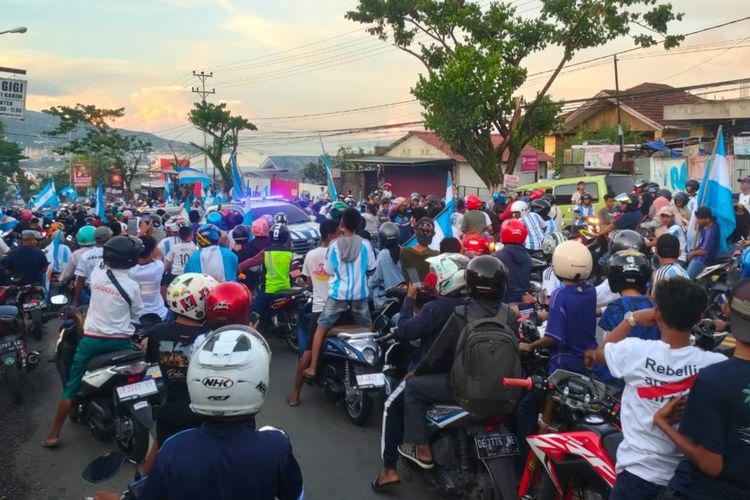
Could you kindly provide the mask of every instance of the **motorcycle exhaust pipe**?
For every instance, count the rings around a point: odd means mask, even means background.
[[[30,351],[27,356],[27,371],[37,367],[41,360],[41,353],[38,351]]]

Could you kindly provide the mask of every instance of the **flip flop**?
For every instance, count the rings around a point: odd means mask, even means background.
[[[291,407],[297,407],[299,406],[301,402],[300,401],[294,402],[288,397],[286,400],[287,404]]]
[[[399,480],[389,482],[385,483],[379,483],[379,477],[377,475],[371,483],[371,488],[374,492],[379,493],[391,490],[394,486],[400,485],[401,481]]]
[[[306,371],[303,371],[303,378],[310,380],[314,380],[315,379],[317,375],[315,374],[311,374]]]
[[[398,451],[401,456],[411,461],[423,469],[428,470],[433,468],[435,464],[434,461],[429,462],[425,462],[419,459],[417,453],[417,446],[414,444],[402,444],[398,446]]]
[[[45,448],[52,449],[56,448],[60,445],[60,441],[61,440],[58,439],[54,440],[46,440],[41,443],[41,446]]]

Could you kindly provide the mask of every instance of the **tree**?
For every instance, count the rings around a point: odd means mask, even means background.
[[[153,150],[151,143],[136,136],[124,135],[111,126],[116,120],[124,116],[124,108],[108,109],[79,103],[75,107],[63,106],[55,106],[42,112],[56,117],[60,120],[56,128],[45,133],[51,136],[69,135],[71,137],[67,143],[55,149],[55,153],[81,155],[87,161],[92,164],[96,180],[105,180],[113,167],[122,169],[126,185],[130,186],[139,166],[147,154]],[[72,133],[84,132],[81,138],[72,138]]]
[[[675,47],[682,37],[666,34],[669,22],[682,19],[682,15],[673,13],[671,5],[652,0],[542,0],[541,12],[534,18],[523,18],[511,4],[495,2],[486,7],[462,0],[360,0],[356,10],[346,13],[347,19],[368,25],[368,32],[386,41],[390,40],[400,49],[418,59],[426,67],[411,91],[424,108],[425,127],[434,131],[457,153],[465,156],[491,191],[503,181],[504,174],[512,174],[524,148],[534,137],[547,134],[556,127],[561,104],[553,102],[548,92],[562,69],[580,50],[600,46],[621,36],[630,36],[636,44],[645,47],[661,43],[667,48]],[[559,61],[540,91],[529,101],[517,92],[529,76],[524,64],[528,57],[543,51],[549,54],[560,52]],[[660,43],[652,35],[632,32],[634,25],[665,36]],[[504,139],[493,144],[492,133],[499,133]]]
[[[330,157],[331,167],[343,170],[353,170],[357,167],[349,161],[350,159],[365,156],[365,150],[359,147],[356,151],[350,147],[345,147],[341,146],[338,150],[335,156]],[[326,184],[327,180],[324,161],[321,155],[316,162],[308,163],[303,170],[303,175],[304,179],[316,184]]]
[[[20,166],[20,161],[25,158],[18,143],[10,141],[4,140],[4,125],[0,121],[0,194],[6,202],[15,198],[15,188],[20,187],[23,199],[28,199],[31,189],[31,183],[26,177],[23,170]]]
[[[232,185],[232,175],[230,163],[223,161],[223,155],[228,152],[230,157],[235,154],[239,144],[239,133],[244,130],[258,130],[255,125],[240,115],[233,115],[226,107],[226,103],[214,104],[205,101],[196,103],[188,116],[189,121],[197,128],[210,136],[211,140],[205,147],[192,142],[189,144],[204,153],[219,172],[227,191]]]

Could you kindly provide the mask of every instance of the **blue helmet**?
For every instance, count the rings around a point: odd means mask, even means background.
[[[221,226],[222,222],[223,222],[223,218],[221,213],[217,211],[218,212],[212,212],[207,215],[206,222],[213,225],[218,226],[216,227]]]
[[[217,244],[219,241],[221,235],[219,229],[216,225],[207,223],[200,226],[198,230],[197,237],[198,244],[202,247],[205,247]]]

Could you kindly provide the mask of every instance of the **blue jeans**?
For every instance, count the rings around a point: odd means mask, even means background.
[[[693,259],[689,263],[687,268],[687,272],[691,280],[693,280],[705,269],[706,265],[702,260]]]
[[[318,320],[318,324],[330,328],[336,325],[340,315],[350,309],[355,324],[366,327],[370,325],[371,320],[368,303],[367,299],[361,300],[336,300],[329,297]]]
[[[666,487],[654,484],[626,471],[619,474],[609,499],[612,500],[657,500],[663,497],[666,491]]]

